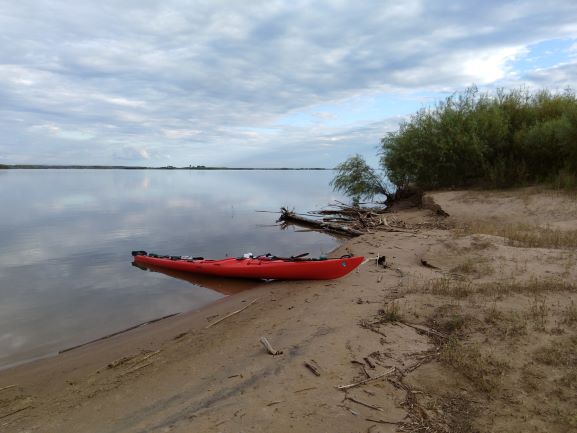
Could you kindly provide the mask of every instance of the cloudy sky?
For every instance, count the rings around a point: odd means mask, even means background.
[[[0,0],[0,163],[38,163],[155,165],[195,165],[331,167],[357,152],[373,160],[380,137],[395,129],[404,116],[475,83],[481,89],[522,86],[558,90],[577,86],[577,4],[575,0],[462,1],[420,0],[391,1],[385,0],[75,0]]]

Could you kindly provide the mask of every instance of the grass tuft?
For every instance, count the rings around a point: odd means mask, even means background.
[[[478,234],[485,234],[497,236],[507,239],[509,245],[517,247],[536,248],[568,249],[577,247],[577,230],[563,230],[551,228],[538,227],[526,224],[499,224],[495,222],[483,221],[476,221],[461,225],[457,230],[457,233],[465,235]]]
[[[474,290],[471,282],[456,280],[446,277],[443,278],[431,280],[425,287],[425,291],[429,292],[434,295],[451,297],[453,298],[462,299],[468,297]]]
[[[466,280],[456,280],[449,277],[441,277],[443,278],[433,279],[420,286],[414,288],[413,290],[417,292],[426,293],[458,299],[463,299],[475,294],[496,297],[511,295],[516,293],[535,296],[546,293],[571,291],[569,292],[577,292],[577,285],[559,279],[547,278],[534,278],[528,281],[522,282],[511,280],[479,284],[474,284],[470,281]]]
[[[381,324],[386,323],[394,323],[402,320],[402,316],[400,312],[400,307],[396,301],[392,301],[384,306],[385,307],[378,311],[378,317],[377,321]]]
[[[486,312],[484,316],[484,322],[492,327],[490,328],[495,331],[501,338],[514,338],[523,336],[527,334],[527,321],[525,317],[517,312],[514,311],[506,312],[501,311],[493,307]]]
[[[561,341],[556,341],[547,346],[542,347],[536,350],[534,354],[534,359],[538,362],[547,365],[557,367],[575,367],[577,364],[577,336],[574,335]]]
[[[546,327],[549,309],[544,298],[535,297],[532,302],[529,309],[528,316],[529,319],[533,320],[534,324],[535,330],[544,331]]]
[[[450,337],[445,345],[442,347],[439,359],[446,364],[451,366],[465,377],[480,391],[488,393],[497,388],[498,380],[509,368],[507,363],[497,360],[492,356],[481,351],[478,346],[464,344],[458,339],[454,337]]]
[[[563,324],[572,325],[570,326],[577,324],[577,307],[574,302],[575,301],[571,301],[571,303],[561,312],[562,318],[562,322]]]

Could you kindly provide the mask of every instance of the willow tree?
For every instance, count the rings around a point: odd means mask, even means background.
[[[361,200],[371,200],[376,196],[381,194],[387,197],[387,200],[391,200],[393,195],[388,189],[383,177],[367,164],[363,157],[357,154],[340,164],[335,168],[337,173],[330,183],[334,190],[342,192],[357,202]]]

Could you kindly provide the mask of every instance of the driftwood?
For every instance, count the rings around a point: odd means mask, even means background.
[[[389,209],[383,206],[370,208],[348,205],[337,201],[336,204],[330,205],[331,209],[326,209],[308,212],[306,215],[298,214],[285,208],[281,208],[281,216],[277,222],[282,222],[281,227],[286,227],[287,224],[295,224],[340,235],[353,237],[376,230],[391,232],[397,232],[414,233],[415,231],[413,226],[393,217],[388,220],[384,214],[389,213]]]
[[[346,385],[337,386],[337,389],[344,390],[352,388],[361,385],[374,381],[389,375],[395,372],[396,368],[394,367],[379,375],[365,380],[350,384]]]
[[[365,357],[363,358],[364,360],[371,369],[374,369],[375,368],[375,364],[369,359],[371,358]]]
[[[148,362],[148,363],[138,366],[135,367],[121,374],[124,376],[135,372],[149,366],[153,364],[153,362]]]
[[[402,324],[406,326],[410,327],[414,329],[420,333],[423,333],[430,336],[435,336],[442,339],[447,339],[448,337],[447,335],[433,329],[425,327],[420,325],[412,324],[405,322],[399,322]]]
[[[370,418],[366,418],[366,421],[379,423],[384,424],[392,424],[394,425],[401,424],[400,422],[396,422],[384,420],[374,419]]]
[[[364,363],[363,363],[359,361],[353,360],[352,363],[359,365],[363,372],[366,378],[371,378],[371,376],[367,371],[365,366]]]
[[[2,391],[16,387],[18,385],[8,385],[10,386],[6,386],[2,388],[0,388],[0,391]]]
[[[29,405],[24,407],[13,411],[3,415],[0,415],[0,419],[2,419],[10,416],[20,412],[34,407],[31,405]]]
[[[320,376],[321,375],[320,368],[316,362],[317,361],[311,360],[309,361],[305,361],[304,364],[307,368],[313,372],[316,376]]]
[[[211,323],[204,328],[207,329],[215,325],[232,316],[241,312],[256,302],[258,298],[256,298],[244,307],[229,314],[216,321]]]
[[[309,387],[305,388],[294,391],[296,393],[298,393],[310,390],[316,389],[316,387]]]
[[[423,266],[432,269],[439,270],[440,268],[429,263],[426,259],[422,258],[421,257],[420,261]]]
[[[303,225],[316,228],[324,231],[331,232],[336,234],[355,237],[364,233],[362,231],[349,228],[343,225],[336,224],[334,223],[316,220],[298,215],[291,211],[283,207],[281,210],[281,215],[278,221]]]
[[[377,406],[366,403],[357,399],[353,397],[348,396],[345,398],[356,403],[375,410],[383,412],[383,409]]]
[[[261,337],[260,340],[260,341],[265,348],[269,354],[273,355],[273,356],[282,354],[284,352],[274,349],[267,339],[265,337]]]

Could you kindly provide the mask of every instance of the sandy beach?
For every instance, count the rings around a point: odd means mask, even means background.
[[[440,216],[431,209],[413,208],[395,211],[388,218],[391,227],[351,239],[332,253],[335,258],[345,253],[373,258],[345,278],[331,281],[270,282],[227,297],[204,309],[175,316],[56,356],[0,372],[0,432],[320,432],[523,431],[568,432],[577,429],[576,367],[577,363],[577,265],[577,201],[571,196],[535,188],[511,191],[447,191],[428,195],[450,216]],[[259,340],[264,336],[280,354],[269,355]],[[385,266],[376,265],[376,256],[386,256]]]

